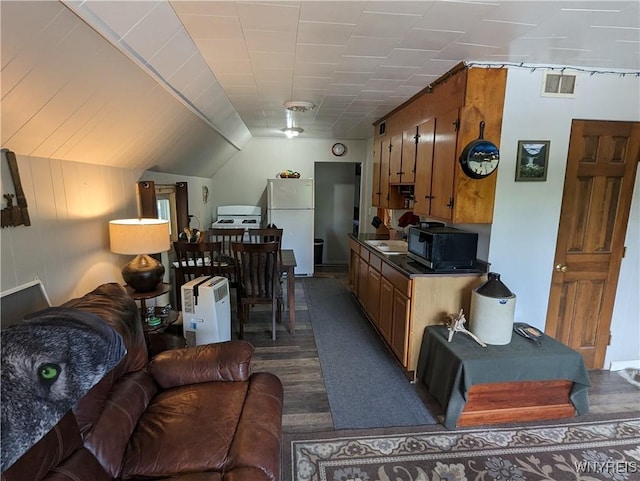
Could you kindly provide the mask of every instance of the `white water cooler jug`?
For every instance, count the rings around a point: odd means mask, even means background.
[[[489,272],[487,281],[472,291],[469,321],[469,330],[485,343],[491,345],[505,345],[510,343],[512,338],[516,297],[505,285],[500,279],[500,274]]]

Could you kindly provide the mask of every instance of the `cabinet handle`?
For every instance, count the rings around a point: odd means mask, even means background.
[[[427,199],[431,200],[435,198],[434,196],[430,195],[425,195],[425,199]]]
[[[453,208],[454,203],[454,199],[452,198],[450,198],[450,200],[448,204],[446,204],[446,207],[451,208]]]

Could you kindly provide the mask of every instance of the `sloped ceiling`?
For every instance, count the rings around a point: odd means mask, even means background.
[[[640,69],[640,1],[468,1],[464,0],[390,1],[96,1],[1,1],[2,22],[2,147],[24,154],[211,178],[252,136],[282,136],[281,130],[287,123],[304,128],[304,137],[364,140],[371,135],[371,123],[411,97],[461,61],[541,68],[548,66],[579,68],[589,71],[637,74]],[[305,100],[317,105],[311,112],[293,113],[282,107],[286,100]]]
[[[2,146],[19,154],[203,177],[211,177],[250,137],[248,130],[231,141],[206,122],[151,76],[128,58],[60,2],[3,2],[1,6],[2,22]]]

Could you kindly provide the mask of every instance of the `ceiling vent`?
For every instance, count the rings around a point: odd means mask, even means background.
[[[284,103],[284,107],[288,110],[295,112],[306,112],[311,110],[315,108],[315,104],[311,102],[303,101],[288,101]]]
[[[561,73],[563,72],[557,73],[553,71],[546,71],[543,80],[543,89],[542,96],[563,97],[575,97],[576,75]]]

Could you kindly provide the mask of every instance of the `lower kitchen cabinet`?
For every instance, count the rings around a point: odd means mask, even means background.
[[[379,322],[381,281],[381,273],[372,266],[370,266],[368,271],[369,275],[367,281],[368,285],[367,294],[367,300],[365,308],[369,317],[375,326],[378,327]]]
[[[380,307],[378,329],[385,340],[388,340],[392,338],[393,321],[393,304],[394,286],[388,279],[381,277],[380,302]]]
[[[409,379],[414,380],[425,326],[444,324],[448,314],[459,312],[462,307],[465,313],[469,313],[472,290],[486,280],[486,274],[407,274],[399,269],[390,259],[382,257],[366,246],[350,238],[351,252],[349,271],[350,286],[353,293],[371,322],[378,331],[404,369]]]

